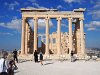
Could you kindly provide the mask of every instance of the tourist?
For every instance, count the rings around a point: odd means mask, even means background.
[[[38,54],[36,50],[35,49],[34,56],[34,61],[37,62],[38,62]]]
[[[15,62],[16,61],[18,64],[17,52],[16,48],[13,52],[13,57]]]
[[[68,55],[69,53],[69,47],[67,53]]]
[[[8,71],[8,75],[14,75],[14,70],[17,70],[18,68],[16,65],[14,60],[13,59],[13,55],[9,53],[8,58],[9,66]]]
[[[74,62],[74,51],[72,49],[71,54],[71,62]]]
[[[7,71],[9,67],[7,62],[7,58],[8,54],[6,51],[3,51],[2,55],[4,56],[0,59],[0,75],[8,75],[8,71]]]
[[[43,54],[41,50],[40,52],[40,60],[42,66],[43,64]]]
[[[8,75],[14,75],[14,70],[17,70],[18,68],[16,65],[14,60],[10,60],[9,62]]]

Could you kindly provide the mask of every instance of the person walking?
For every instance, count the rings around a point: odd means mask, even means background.
[[[17,53],[18,55],[16,48],[13,52],[13,57],[15,62],[16,61],[18,64],[18,60]]]
[[[0,59],[0,75],[8,75],[8,71],[7,71],[9,67],[7,60],[8,52],[4,51],[3,51],[2,55],[4,56]]]
[[[34,59],[35,63],[38,62],[38,54],[36,50],[35,49],[34,55]]]
[[[40,60],[42,66],[43,64],[43,54],[41,50],[40,52]]]
[[[74,51],[72,49],[71,54],[71,62],[74,62]]]

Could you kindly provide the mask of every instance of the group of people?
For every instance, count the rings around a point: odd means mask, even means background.
[[[39,58],[40,58],[41,65],[43,65],[43,54],[41,50],[40,53],[37,52],[37,50],[35,50],[34,55],[34,59],[35,63],[38,62],[39,62],[38,59],[38,54],[39,54]],[[74,54],[76,53],[72,50],[70,54],[71,58],[71,62],[74,62],[76,60]]]
[[[41,66],[42,64],[43,66],[43,54],[41,50],[39,54],[37,51],[38,50],[35,50],[34,55],[34,59],[35,63],[38,62],[39,62],[38,59],[38,53],[40,57]]]
[[[35,63],[38,62],[38,53],[40,57],[40,60],[42,66],[43,64],[43,54],[41,50],[40,53],[37,52],[37,50],[35,50],[34,55],[34,59]],[[76,53],[72,50],[70,54],[71,58],[71,62],[74,62],[76,59],[74,55]],[[69,50],[68,53],[69,55]]]
[[[18,68],[15,63],[16,61],[18,63],[17,53],[16,49],[15,49],[12,54],[8,53],[7,51],[3,51],[2,54],[2,58],[0,58],[0,75],[14,75],[14,70],[17,70]]]

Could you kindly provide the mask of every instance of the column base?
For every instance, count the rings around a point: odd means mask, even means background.
[[[45,54],[44,57],[44,59],[50,59],[50,54]]]
[[[81,60],[85,60],[86,55],[84,54],[80,54],[76,56],[79,58],[77,59]]]

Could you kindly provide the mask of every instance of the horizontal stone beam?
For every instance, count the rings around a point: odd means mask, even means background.
[[[45,19],[45,17],[48,17],[52,19],[53,18],[62,17],[60,18],[65,18],[65,19],[70,17],[75,18],[84,18],[84,15],[39,15],[41,14],[37,15],[25,14],[21,16],[29,18],[38,17],[40,19]]]

